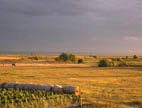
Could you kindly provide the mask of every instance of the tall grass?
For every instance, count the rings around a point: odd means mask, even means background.
[[[0,107],[3,108],[62,108],[66,106],[69,106],[73,104],[79,105],[80,103],[80,96],[65,94],[55,94],[51,92],[42,91],[36,90],[29,90],[31,91],[16,89],[0,89]]]

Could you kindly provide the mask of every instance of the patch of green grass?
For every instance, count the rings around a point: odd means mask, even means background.
[[[80,103],[80,96],[71,95],[65,94],[64,95],[55,94],[51,92],[42,91],[36,90],[29,90],[29,91],[17,89],[0,89],[0,107],[5,108],[48,108],[46,107],[53,108],[62,108],[66,106],[69,106],[73,104],[79,105]]]

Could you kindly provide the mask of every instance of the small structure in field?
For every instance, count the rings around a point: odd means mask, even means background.
[[[44,90],[48,92],[61,93],[68,94],[72,94],[79,95],[80,93],[80,88],[77,86],[65,85],[67,86],[57,85],[52,85],[38,84],[31,84],[17,83],[13,82],[15,83],[4,83],[0,84],[0,88],[6,88],[4,89],[12,88],[16,89],[29,90]]]

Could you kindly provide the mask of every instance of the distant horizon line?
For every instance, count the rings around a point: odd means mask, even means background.
[[[70,53],[74,54],[87,55],[91,55],[106,56],[130,56],[137,55],[141,56],[142,54],[126,54],[122,53],[124,54],[120,53],[122,54],[117,54],[115,53],[116,54],[112,53],[98,53],[96,52],[97,53],[93,52],[89,51],[91,52],[88,51],[84,52],[86,51],[82,52],[84,51],[77,52],[73,51],[72,52],[66,51],[56,51],[58,52],[54,51],[56,52],[50,51],[51,52],[45,51],[0,51],[0,54],[34,54],[32,55],[37,54],[45,54],[54,55],[58,55],[62,53]]]

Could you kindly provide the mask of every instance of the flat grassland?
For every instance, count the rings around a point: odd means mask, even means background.
[[[118,108],[123,108],[136,107],[141,108],[142,106],[142,70],[141,63],[142,65],[141,59],[136,60],[130,59],[126,60],[129,64],[133,64],[136,66],[126,67],[117,67],[99,68],[96,66],[97,62],[101,59],[96,59],[85,56],[81,56],[79,57],[84,59],[84,63],[82,64],[73,64],[69,63],[65,64],[59,63],[55,63],[54,58],[57,56],[51,57],[44,56],[40,57],[40,60],[31,60],[27,59],[27,56],[21,56],[19,55],[15,56],[11,55],[7,56],[3,55],[4,56],[0,56],[1,63],[0,68],[0,83],[7,82],[33,83],[44,84],[52,84],[67,85],[71,85],[80,86],[83,103],[91,103],[96,104],[97,108],[101,108],[98,106],[104,105],[109,108],[110,106],[113,108],[117,107]],[[12,61],[16,62],[16,67],[12,67],[11,65]],[[3,62],[7,63],[3,65]]]
[[[129,107],[133,106],[137,106],[141,105],[142,99],[142,82],[141,84],[142,78],[142,68],[139,67],[135,68],[104,68],[84,67],[79,68],[81,67],[76,68],[70,67],[13,67],[1,67],[0,70],[0,83],[7,82],[19,82],[24,83],[22,82],[31,83],[51,84],[72,85],[80,86],[80,87],[82,91],[82,95],[81,93],[84,102],[87,101],[98,104],[109,104]]]

